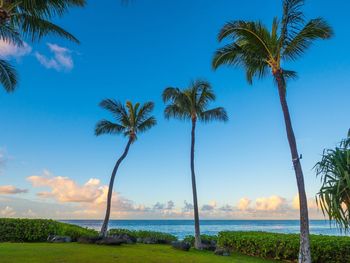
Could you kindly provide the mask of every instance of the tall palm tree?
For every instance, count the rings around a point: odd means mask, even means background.
[[[107,120],[102,120],[98,122],[95,128],[95,135],[98,136],[104,134],[121,134],[128,138],[128,141],[123,153],[114,166],[110,180],[107,199],[107,205],[105,217],[100,233],[100,236],[105,237],[107,234],[109,218],[110,218],[111,203],[114,180],[119,166],[126,156],[132,143],[136,141],[137,135],[146,131],[155,125],[156,125],[156,119],[150,115],[154,108],[154,102],[148,102],[143,104],[137,103],[134,105],[129,101],[124,105],[120,102],[110,99],[105,99],[100,104],[101,107],[111,112],[114,115],[115,123]]]
[[[0,0],[0,39],[13,45],[22,46],[24,39],[28,38],[32,41],[37,41],[49,34],[54,34],[72,41],[79,43],[78,39],[68,32],[51,22],[50,21],[56,16],[63,16],[72,7],[82,7],[86,5],[86,0],[20,0],[16,1],[4,0]],[[6,92],[13,92],[15,89],[18,81],[18,77],[16,71],[12,65],[4,59],[0,59],[0,81]]]
[[[322,158],[315,166],[316,174],[321,177],[322,185],[316,199],[324,214],[328,214],[329,220],[335,220],[336,222],[342,229],[349,230],[350,224],[350,177],[349,179],[350,171],[350,129],[349,129],[347,138],[342,140],[336,148],[324,150]]]
[[[166,119],[175,118],[182,120],[190,120],[192,124],[191,137],[191,149],[190,154],[191,160],[190,164],[191,168],[191,173],[193,197],[195,230],[195,248],[201,249],[200,227],[199,222],[198,202],[197,197],[196,181],[194,163],[195,141],[195,132],[197,121],[208,122],[215,120],[222,121],[227,121],[228,119],[227,114],[224,108],[220,107],[208,109],[209,103],[215,100],[215,95],[209,82],[198,80],[190,84],[188,88],[181,90],[179,88],[169,87],[164,90],[162,95],[164,103],[168,103],[164,111]]]
[[[281,20],[275,17],[273,20],[271,30],[258,21],[254,22],[238,21],[228,22],[220,31],[218,37],[219,41],[226,39],[232,42],[217,50],[214,56],[212,64],[213,68],[215,69],[222,65],[237,66],[245,68],[247,81],[251,84],[254,77],[262,78],[271,73],[273,78],[277,84],[280,101],[283,111],[286,130],[298,187],[300,204],[300,226],[301,234],[299,262],[311,262],[309,238],[309,229],[307,200],[305,191],[303,174],[292,125],[286,98],[286,80],[296,76],[296,72],[284,69],[285,62],[295,60],[305,53],[314,41],[318,39],[327,39],[331,37],[333,33],[331,28],[323,18],[317,18],[306,21],[301,10],[304,0],[283,0],[283,12]]]

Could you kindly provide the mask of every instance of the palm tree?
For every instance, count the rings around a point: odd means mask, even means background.
[[[276,16],[273,20],[271,30],[260,22],[235,21],[226,23],[219,33],[218,37],[219,41],[226,39],[232,42],[217,50],[214,56],[212,65],[215,70],[222,65],[237,66],[245,68],[247,81],[251,84],[254,77],[262,78],[271,73],[277,85],[285,123],[286,130],[298,187],[300,204],[300,225],[301,234],[299,262],[311,262],[309,238],[309,229],[307,201],[304,184],[303,174],[292,125],[286,98],[286,80],[296,76],[296,72],[284,69],[285,62],[296,59],[303,55],[315,40],[320,39],[327,39],[331,37],[333,33],[331,28],[325,20],[321,18],[317,18],[306,21],[301,10],[304,0],[283,0],[283,12],[281,21]]]
[[[223,121],[227,121],[228,119],[225,109],[221,107],[210,109],[208,109],[209,103],[215,100],[215,95],[209,82],[198,80],[190,84],[188,88],[181,90],[179,88],[169,87],[164,90],[162,95],[164,103],[168,103],[164,111],[166,119],[175,118],[182,120],[190,120],[192,124],[191,139],[191,150],[190,154],[191,158],[191,173],[193,197],[195,230],[195,248],[201,249],[200,227],[199,222],[199,217],[197,196],[196,181],[194,166],[195,138],[195,132],[197,121],[208,122],[215,120]]]
[[[0,39],[13,45],[22,46],[24,38],[28,38],[33,41],[37,41],[49,34],[54,34],[72,41],[79,43],[78,39],[71,34],[60,27],[50,22],[55,16],[63,16],[72,7],[82,7],[86,5],[86,0],[24,0],[18,1],[0,0]],[[16,87],[18,78],[15,68],[3,59],[0,59],[0,81],[6,92],[13,92]]]
[[[350,171],[350,129],[349,129],[347,138],[342,140],[339,145],[339,146],[334,149],[330,149],[324,150],[322,158],[315,166],[317,176],[321,176],[322,185],[316,199],[324,214],[328,214],[329,220],[335,220],[338,226],[346,230],[347,231],[350,226],[350,177],[349,179]]]
[[[148,102],[143,104],[137,103],[134,105],[128,101],[125,106],[120,102],[110,99],[105,99],[100,104],[101,107],[111,112],[115,119],[115,123],[107,120],[102,120],[98,122],[95,128],[95,135],[98,136],[104,134],[121,134],[128,138],[128,141],[123,153],[114,166],[110,180],[107,199],[107,205],[105,217],[100,233],[100,236],[105,237],[107,234],[109,218],[110,218],[111,203],[114,180],[119,166],[126,156],[132,143],[136,141],[137,135],[146,131],[155,125],[156,125],[156,119],[150,115],[154,108],[154,102]]]

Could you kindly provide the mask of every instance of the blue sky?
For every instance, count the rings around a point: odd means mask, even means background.
[[[117,209],[124,213],[114,213],[114,218],[186,218],[185,200],[188,204],[192,201],[189,162],[190,125],[175,120],[167,121],[163,118],[162,90],[168,86],[186,87],[191,80],[203,78],[211,82],[218,99],[212,106],[225,106],[231,119],[227,124],[213,123],[199,126],[197,131],[196,166],[200,206],[209,205],[212,209],[201,211],[204,218],[297,218],[297,210],[293,206],[297,190],[276,87],[270,78],[247,85],[242,69],[222,68],[214,72],[210,65],[213,53],[219,45],[216,38],[219,29],[226,21],[239,19],[260,20],[269,26],[273,17],[281,14],[281,5],[272,0],[247,2],[198,0],[194,1],[172,0],[132,1],[127,7],[114,0],[105,1],[89,1],[87,8],[71,10],[70,14],[56,21],[80,39],[80,46],[55,37],[44,38],[40,43],[29,43],[28,51],[11,57],[20,74],[20,85],[17,91],[10,95],[0,91],[0,108],[2,128],[0,132],[1,164],[0,186],[13,186],[20,189],[28,189],[27,193],[1,195],[0,208],[4,215],[25,216],[30,209],[37,217],[100,218],[104,202],[99,203],[99,207],[90,206],[88,201],[75,202],[64,196],[64,188],[55,188],[57,177],[66,177],[75,184],[71,191],[85,191],[87,181],[91,178],[99,179],[85,193],[94,195],[107,184],[115,161],[121,153],[126,143],[125,138],[113,136],[94,137],[94,125],[99,119],[112,117],[97,106],[103,98],[112,98],[123,101],[154,101],[156,105],[154,114],[158,120],[157,126],[139,138],[120,169],[115,184]],[[298,72],[299,78],[289,84],[287,97],[300,152],[304,155],[302,162],[308,196],[313,199],[320,185],[312,168],[319,159],[324,147],[332,147],[346,134],[350,121],[349,92],[349,28],[344,22],[350,3],[339,1],[308,0],[304,8],[307,18],[322,16],[333,26],[336,35],[333,39],[316,43],[302,59],[285,66]],[[52,180],[39,186],[29,179],[30,175]],[[45,215],[45,207],[55,207],[63,213]],[[249,203],[249,211],[240,211],[237,207],[243,203]],[[224,206],[232,208],[230,212],[223,214]],[[158,202],[163,209],[155,209]],[[94,214],[92,210],[101,211]]]

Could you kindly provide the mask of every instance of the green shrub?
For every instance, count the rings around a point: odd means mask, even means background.
[[[167,233],[152,231],[135,230],[119,229],[110,229],[108,232],[109,235],[127,234],[140,240],[150,239],[154,240],[157,243],[164,244],[168,244],[172,242],[178,240],[176,239],[178,238],[173,235]]]
[[[0,218],[0,242],[39,242],[46,241],[49,235],[55,235],[70,236],[74,242],[78,237],[83,236],[88,236],[97,235],[97,232],[94,230],[84,228],[74,225],[63,223],[56,221],[52,220],[36,219],[18,219]]]
[[[280,260],[297,261],[299,248],[299,234],[284,234],[260,232],[253,232],[225,231],[218,234],[218,246],[223,247],[248,255],[266,258],[270,258]],[[339,263],[350,262],[350,237],[325,236],[321,235],[311,235],[310,239],[311,247],[312,261],[316,263]]]
[[[209,242],[213,241],[217,242],[218,237],[214,235],[208,235],[204,234],[202,235],[201,236],[201,240],[202,242],[211,243]],[[189,235],[187,236],[182,240],[184,241],[191,244],[193,247],[194,245],[195,239],[193,235]]]
[[[137,231],[125,229],[111,229],[108,231],[108,235],[115,235],[126,234],[132,237],[138,238],[137,237]]]

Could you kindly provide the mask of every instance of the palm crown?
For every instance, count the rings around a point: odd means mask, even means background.
[[[206,122],[213,120],[227,121],[228,119],[227,114],[224,108],[220,107],[209,109],[208,108],[210,102],[215,100],[215,95],[209,83],[205,81],[197,80],[190,85],[187,89],[181,90],[179,88],[169,87],[165,89],[162,96],[165,103],[170,102],[165,109],[165,117],[168,119],[172,117],[174,118],[183,119],[198,120]]]
[[[32,0],[12,1],[0,0],[0,38],[20,44],[21,42],[21,37],[29,37],[33,41],[38,40],[49,33],[53,33],[73,41],[79,42],[74,36],[60,27],[48,21],[55,16],[61,16],[69,11],[68,9],[75,6],[82,7],[86,4],[86,0]]]
[[[246,78],[250,84],[254,77],[262,78],[271,70],[273,74],[280,73],[284,82],[286,78],[295,77],[296,73],[285,69],[281,67],[282,61],[294,60],[301,56],[316,39],[326,39],[331,37],[333,33],[331,28],[323,18],[310,19],[307,23],[300,9],[304,2],[303,0],[283,0],[283,12],[282,19],[274,18],[272,24],[271,31],[260,22],[252,22],[238,21],[228,22],[220,31],[218,36],[219,42],[227,38],[234,41],[217,50],[212,63],[214,69],[224,64],[235,66],[244,66],[246,73]]]
[[[96,124],[95,133],[98,136],[102,134],[122,134],[130,139],[130,140],[135,141],[138,134],[146,131],[155,125],[156,125],[156,121],[155,117],[150,115],[154,108],[154,102],[147,102],[142,105],[139,102],[134,105],[129,101],[124,105],[120,102],[110,99],[104,99],[100,104],[101,107],[111,112],[116,120],[117,121],[113,122],[106,120],[102,120]]]
[[[79,41],[71,34],[60,27],[50,22],[50,20],[55,16],[61,16],[68,11],[69,8],[74,6],[81,7],[85,6],[86,0],[26,0],[18,1],[0,0],[0,39],[16,46],[23,46],[23,38],[29,38],[33,41],[39,40],[46,35],[52,33],[78,43]],[[17,73],[13,66],[5,60],[0,58],[0,82],[8,93],[14,91],[18,81]]]

